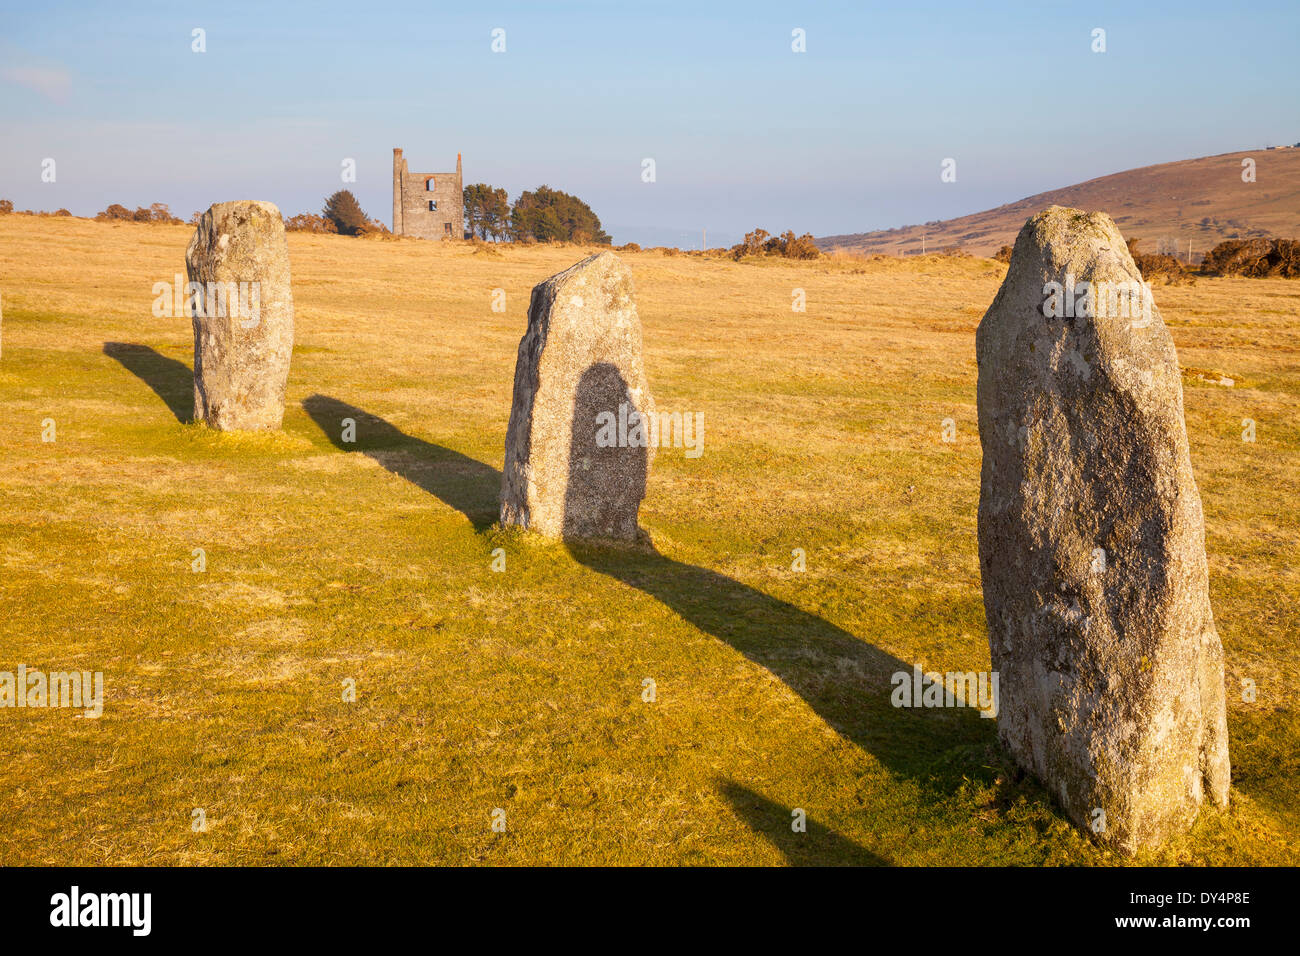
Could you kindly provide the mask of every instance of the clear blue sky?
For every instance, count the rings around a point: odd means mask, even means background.
[[[591,204],[617,241],[695,237],[705,227],[717,245],[754,226],[827,235],[952,217],[1115,171],[1148,164],[1300,140],[1300,3],[1288,2],[1054,3],[676,3],[387,3],[44,3],[4,1],[0,31],[0,195],[22,207],[92,214],[114,201],[133,207],[161,200],[184,218],[215,201],[252,197],[276,202],[286,214],[319,210],[349,156],[358,164],[353,190],[369,213],[388,221],[391,210],[391,148],[402,145],[413,171],[447,171],[463,152],[466,181],[506,186],[512,196],[542,183],[577,194]],[[940,183],[940,163],[957,159],[957,183]],[[44,157],[57,160],[57,182],[40,182]],[[1094,27],[1106,29],[1107,53],[1091,52]],[[190,51],[194,27],[206,30],[206,53]],[[491,52],[491,31],[506,30],[506,53]],[[790,50],[794,28],[806,30],[807,53]],[[645,157],[656,161],[657,182],[640,181]]]

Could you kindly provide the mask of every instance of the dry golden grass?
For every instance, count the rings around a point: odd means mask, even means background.
[[[974,533],[980,454],[975,422],[973,332],[1005,269],[984,259],[753,261],[632,253],[651,386],[660,409],[704,412],[705,455],[658,454],[641,516],[658,553],[622,555],[550,545],[492,528],[515,357],[532,285],[582,257],[581,248],[512,248],[290,234],[297,330],[283,434],[233,437],[189,425],[190,321],[151,317],[152,285],[181,271],[190,228],[0,216],[4,340],[0,371],[0,668],[103,670],[107,701],[98,721],[63,710],[0,710],[0,863],[1116,863],[1063,820],[1046,792],[1008,772],[988,722],[966,711],[893,711],[887,675],[916,662],[941,671],[988,667]],[[1234,389],[1187,380],[1187,421],[1206,514],[1214,607],[1227,654],[1235,790],[1230,811],[1205,813],[1192,834],[1143,862],[1296,863],[1300,572],[1296,568],[1300,284],[1284,280],[1203,280],[1155,292],[1184,364],[1234,377]],[[358,417],[358,445],[337,445],[339,417]],[[809,833],[790,833],[794,807],[808,811]],[[1259,684],[1254,704],[1235,692],[1244,677]],[[507,833],[490,831],[492,809],[507,811]],[[207,572],[190,572],[195,547],[207,549]],[[1257,442],[1241,441],[1242,418],[1257,421]],[[57,420],[57,442],[41,443],[44,418]],[[507,551],[506,573],[489,570],[495,547]],[[191,831],[193,808],[206,809],[208,831]],[[946,417],[957,420],[957,442],[939,440]],[[793,548],[807,550],[807,572],[791,570]],[[807,313],[791,312],[793,290],[806,290]],[[505,314],[490,311],[495,288],[508,294]],[[341,701],[343,680],[356,680],[357,702]],[[657,701],[641,701],[644,678],[656,681]]]

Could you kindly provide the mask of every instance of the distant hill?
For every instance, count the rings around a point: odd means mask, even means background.
[[[975,255],[992,255],[1002,246],[1011,243],[1030,215],[1053,204],[1109,213],[1126,238],[1140,238],[1142,252],[1173,251],[1168,247],[1176,242],[1178,256],[1186,261],[1189,239],[1195,262],[1212,246],[1225,239],[1258,236],[1300,237],[1300,147],[1237,152],[1128,170],[1034,196],[990,210],[942,222],[865,233],[817,238],[819,249],[902,255],[930,251],[956,246]],[[1242,159],[1249,157],[1256,161],[1256,183],[1242,183]]]

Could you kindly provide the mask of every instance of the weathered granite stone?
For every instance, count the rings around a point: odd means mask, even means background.
[[[642,364],[642,335],[630,273],[616,255],[607,252],[590,257],[536,286],[531,293],[528,328],[519,345],[502,483],[501,522],[568,539],[637,539],[639,510],[654,449],[649,446],[648,426],[654,410]]]
[[[189,286],[186,291],[194,328],[195,419],[221,430],[280,428],[293,342],[293,311],[288,252],[282,218],[276,206],[268,202],[239,201],[214,204],[201,218],[186,255]]]
[[[980,560],[992,662],[1000,677],[999,736],[1014,758],[1044,782],[1075,821],[1124,853],[1160,843],[1191,824],[1204,797],[1226,806],[1229,788],[1223,654],[1210,609],[1202,507],[1192,472],[1184,419],[1180,371],[1171,337],[1147,292],[1148,313],[1119,315],[1112,293],[1117,284],[1140,282],[1140,275],[1117,228],[1107,215],[1054,207],[1029,219],[1017,238],[1006,279],[977,330],[978,414],[983,457],[978,526]],[[1070,300],[1073,286],[1075,309],[1059,318],[1045,316]]]

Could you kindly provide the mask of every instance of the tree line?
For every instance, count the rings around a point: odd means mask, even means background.
[[[563,241],[581,243],[610,244],[611,240],[591,207],[577,197],[543,185],[532,191],[523,191],[515,202],[511,203],[506,189],[478,182],[463,188],[463,227],[465,236],[484,240],[522,242]],[[350,190],[340,190],[329,196],[320,216],[301,214],[285,221],[288,229],[358,235],[373,231],[389,231],[383,224],[368,217]]]
[[[505,189],[479,183],[463,188],[464,234],[471,238],[528,243],[558,241],[609,245],[612,240],[589,205],[575,196],[543,185],[534,190],[524,190],[512,205]],[[353,193],[347,189],[336,191],[327,198],[320,214],[302,213],[284,219],[288,230],[355,236],[390,232],[384,223],[368,216]],[[156,203],[133,210],[115,202],[95,216],[97,220],[181,224],[185,221],[173,215],[166,203]],[[0,214],[15,212],[13,202],[0,198]],[[202,212],[196,211],[188,221],[196,225]],[[60,210],[56,215],[71,215],[67,210]]]
[[[611,238],[604,230],[598,217],[588,204],[575,196],[543,185],[531,191],[524,190],[512,206],[506,189],[479,183],[465,187],[463,193],[465,231],[472,238],[529,242],[565,241],[578,243],[611,244]]]

